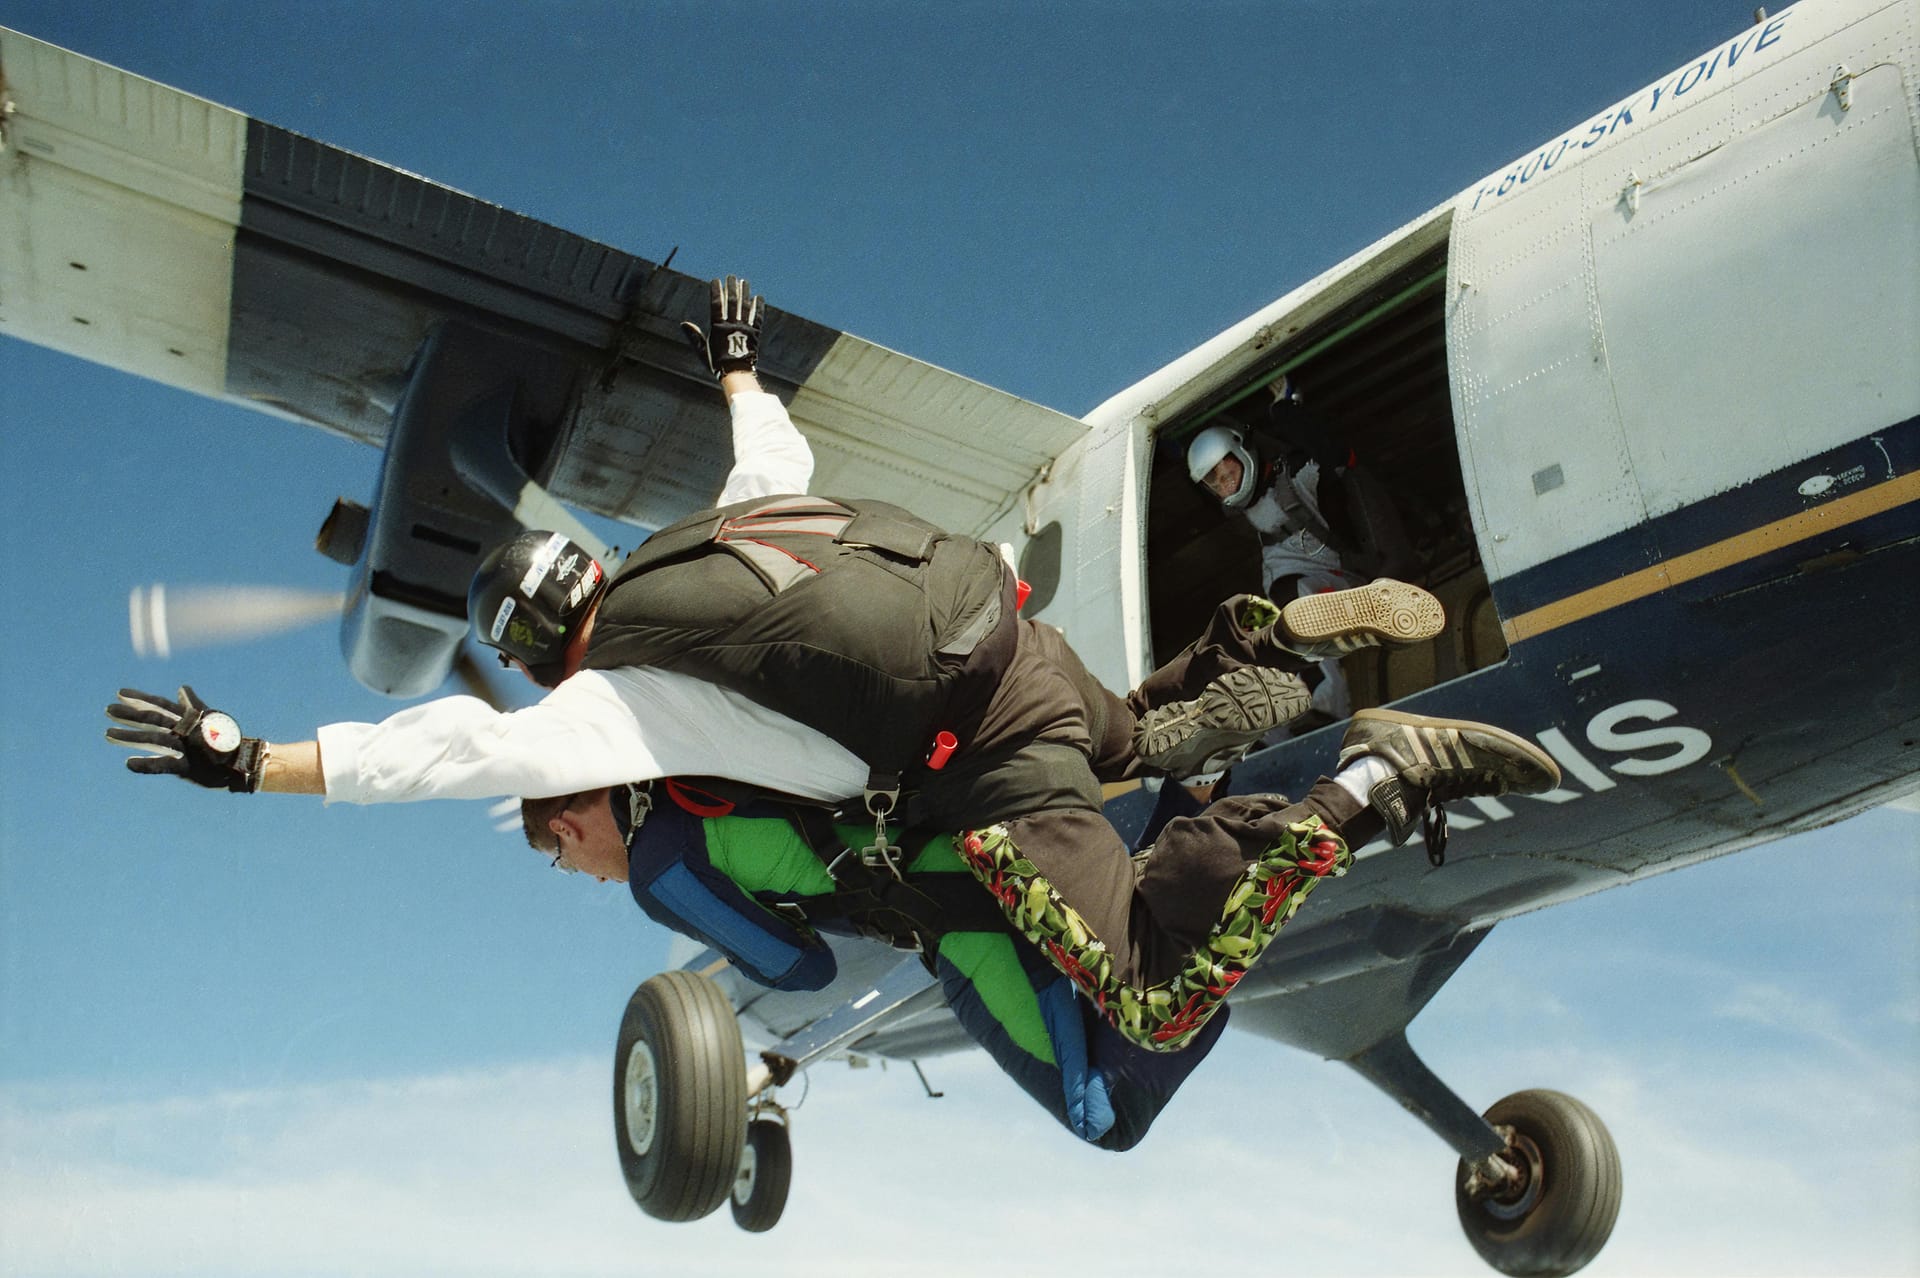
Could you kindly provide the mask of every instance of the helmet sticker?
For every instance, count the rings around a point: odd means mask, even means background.
[[[547,542],[534,556],[520,584],[520,593],[531,600],[544,581],[555,561],[568,544],[568,539],[564,533],[552,533]]]
[[[522,617],[511,622],[507,628],[507,637],[510,642],[524,652],[530,653],[538,651],[543,647],[540,636],[532,624]]]
[[[567,596],[562,607],[569,611],[580,606],[602,579],[603,571],[597,561],[589,559],[587,570],[582,572],[579,580]]]
[[[513,596],[509,596],[502,601],[490,628],[489,636],[491,642],[497,645],[503,634],[515,608],[516,602]]]

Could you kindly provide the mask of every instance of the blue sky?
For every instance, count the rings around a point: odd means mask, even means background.
[[[377,459],[370,450],[11,342],[0,343],[0,431],[11,638],[0,811],[0,1271],[33,1274],[736,1273],[753,1264],[795,1273],[1021,1270],[1076,1261],[1114,1273],[1243,1261],[1297,1273],[1483,1273],[1452,1220],[1449,1153],[1343,1067],[1231,1037],[1138,1152],[1118,1159],[1076,1147],[976,1056],[930,1063],[944,1100],[924,1101],[910,1072],[819,1068],[796,1122],[797,1179],[787,1221],[765,1239],[740,1236],[725,1218],[675,1228],[644,1219],[625,1199],[612,1151],[605,1100],[612,1033],[627,993],[664,960],[665,939],[619,892],[555,874],[465,804],[358,810],[272,797],[237,799],[129,776],[99,736],[114,688],[192,683],[254,733],[285,739],[393,707],[351,683],[329,629],[143,663],[126,643],[125,593],[140,582],[271,581],[338,589],[342,572],[308,548],[332,497],[367,495]],[[777,305],[1078,414],[1343,257],[1743,26],[1751,6],[1732,3],[980,5],[104,3],[100,0],[0,0],[0,22],[638,253],[698,274],[744,273]],[[1628,1172],[1622,1222],[1591,1273],[1907,1273],[1920,1266],[1920,816],[1882,810],[1825,831],[1503,924],[1412,1028],[1416,1047],[1477,1106],[1528,1085],[1580,1094],[1614,1129]]]

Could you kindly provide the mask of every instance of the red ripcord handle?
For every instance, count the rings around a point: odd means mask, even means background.
[[[939,770],[943,768],[957,749],[959,744],[957,737],[949,731],[941,730],[935,736],[933,746],[927,757],[926,766],[931,770]]]

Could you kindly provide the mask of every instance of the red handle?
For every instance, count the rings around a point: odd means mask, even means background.
[[[942,730],[937,733],[931,750],[927,758],[927,767],[931,770],[938,770],[944,767],[958,747],[959,743],[957,737],[949,731]]]

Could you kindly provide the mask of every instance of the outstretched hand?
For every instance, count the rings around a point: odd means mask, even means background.
[[[751,294],[748,281],[730,276],[711,281],[709,326],[705,331],[690,321],[681,324],[689,342],[704,359],[716,379],[735,372],[755,373],[764,305],[760,295]]]
[[[158,695],[122,688],[116,701],[105,709],[107,716],[119,725],[108,730],[105,737],[116,744],[151,752],[127,759],[127,768],[136,773],[177,775],[203,787],[251,794],[259,789],[266,754],[262,740],[243,736],[236,721],[229,714],[209,708],[189,686],[181,686],[178,703]]]

